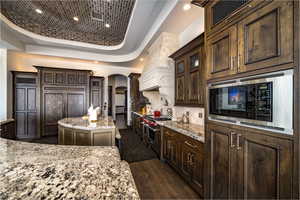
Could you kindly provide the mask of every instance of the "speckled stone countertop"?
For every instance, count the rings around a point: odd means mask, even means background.
[[[0,125],[1,125],[14,121],[14,119],[2,119],[4,120],[0,120]]]
[[[80,117],[78,118],[66,118],[58,121],[58,124],[65,127],[70,128],[86,130],[92,131],[102,129],[111,129],[115,128],[115,125],[112,118],[111,117],[107,117],[101,118],[96,122],[95,123],[91,123],[87,120],[85,120]]]
[[[183,124],[173,121],[157,121],[156,123],[160,125],[171,129],[185,135],[190,137],[201,142],[205,142],[205,135],[204,126],[199,125],[195,124]]]
[[[93,147],[52,145],[31,143],[8,140],[0,138],[0,200],[13,200],[18,199],[22,200],[51,199],[72,199],[77,200],[112,199],[140,199],[129,167],[127,162],[120,160],[118,149],[115,147]]]

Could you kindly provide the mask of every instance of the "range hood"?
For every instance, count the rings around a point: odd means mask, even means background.
[[[158,91],[163,98],[167,99],[170,103],[174,103],[174,86],[175,88],[174,73],[175,68],[174,65],[174,61],[168,57],[178,48],[178,37],[174,34],[163,32],[148,50],[148,61],[145,66],[144,70],[139,79],[140,87],[140,91]]]

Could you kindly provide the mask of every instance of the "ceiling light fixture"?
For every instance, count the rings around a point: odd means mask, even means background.
[[[78,17],[74,17],[73,18],[75,21],[79,21],[79,18]]]
[[[98,61],[94,61],[95,65],[96,64],[100,63]]]
[[[184,4],[183,9],[185,11],[187,11],[191,9],[191,5],[189,3],[185,3],[187,4]]]
[[[106,28],[110,28],[110,24],[106,23],[105,26]]]
[[[144,62],[144,58],[140,58],[141,63],[143,60]]]
[[[38,9],[34,10],[39,14],[42,14],[43,13],[42,10]]]

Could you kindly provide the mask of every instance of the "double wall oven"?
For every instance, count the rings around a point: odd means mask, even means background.
[[[209,119],[246,126],[269,130],[287,134],[293,134],[293,70],[287,70],[244,78],[210,84],[208,86],[208,92],[209,102],[208,106],[209,112]]]

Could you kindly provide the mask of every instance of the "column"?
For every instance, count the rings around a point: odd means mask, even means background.
[[[7,49],[0,48],[0,120],[6,120],[7,116],[7,72]]]

